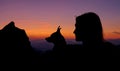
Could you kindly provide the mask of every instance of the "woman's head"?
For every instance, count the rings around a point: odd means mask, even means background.
[[[76,18],[75,29],[74,33],[76,37],[76,41],[96,41],[94,42],[99,41],[103,41],[103,34],[102,25],[100,19],[98,15],[92,12],[88,12],[88,13],[83,14],[77,17]]]

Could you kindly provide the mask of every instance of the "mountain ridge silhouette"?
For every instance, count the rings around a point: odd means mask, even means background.
[[[32,61],[33,55],[34,57],[34,52],[32,48],[31,44],[29,40],[29,38],[26,33],[25,30],[19,28],[15,26],[15,24],[13,21],[11,22],[4,27],[0,30],[0,49],[2,58],[0,59],[2,59],[4,64],[12,64],[10,63],[14,64],[12,65],[17,64],[17,65],[22,64],[27,65],[31,63]],[[8,60],[5,60],[6,59]]]

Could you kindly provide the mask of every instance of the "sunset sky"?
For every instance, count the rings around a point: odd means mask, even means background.
[[[1,29],[7,24],[11,21],[14,21],[16,26],[25,30],[30,38],[44,38],[48,36],[52,33],[56,31],[56,28],[60,25],[62,29],[61,31],[65,38],[74,38],[74,33],[73,35],[75,21],[75,17],[82,14],[86,12],[93,12],[97,13],[100,17],[103,27],[104,32],[104,36],[106,39],[115,38],[120,38],[120,0],[0,0],[0,29]]]

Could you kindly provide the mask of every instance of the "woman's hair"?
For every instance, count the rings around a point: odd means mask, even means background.
[[[85,13],[81,15],[76,17],[76,22],[78,27],[81,26],[83,26],[79,28],[82,28],[83,30],[86,34],[86,36],[87,36],[93,40],[100,42],[103,42],[103,34],[102,25],[100,19],[98,15],[92,12],[87,12],[89,13]]]

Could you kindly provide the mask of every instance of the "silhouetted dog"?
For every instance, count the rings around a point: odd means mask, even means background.
[[[57,31],[51,34],[51,36],[46,38],[47,41],[53,43],[54,45],[53,50],[63,50],[66,46],[66,42],[60,31],[61,30],[60,25],[57,29]]]

